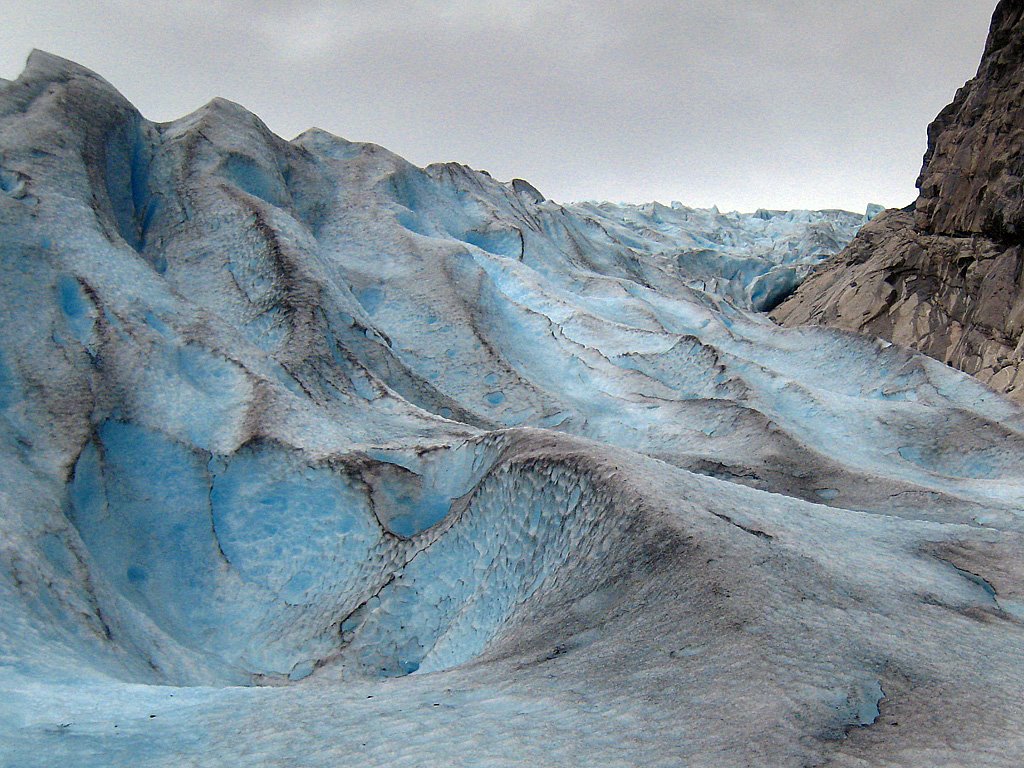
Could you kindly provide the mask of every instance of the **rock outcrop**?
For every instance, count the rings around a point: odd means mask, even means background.
[[[930,126],[923,168],[917,183],[921,195],[909,211],[888,211],[867,225],[843,253],[821,266],[772,316],[783,325],[819,324],[873,334],[918,350],[966,372],[1019,400],[1024,399],[1022,356],[1024,325],[1024,291],[1022,253],[1024,236],[1024,6],[1017,0],[1003,0],[995,10],[990,34],[977,76],[966,84]]]

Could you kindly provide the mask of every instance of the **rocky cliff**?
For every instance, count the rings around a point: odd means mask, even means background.
[[[843,253],[820,267],[772,316],[783,325],[819,324],[874,334],[921,351],[973,375],[1017,399],[1024,399],[1022,358],[1024,322],[1024,284],[1022,280],[1022,247],[1024,236],[1024,5],[1017,0],[1002,0],[995,11],[989,37],[977,76],[966,84],[929,127],[927,150],[918,183],[920,194],[912,211],[889,211],[869,224]]]

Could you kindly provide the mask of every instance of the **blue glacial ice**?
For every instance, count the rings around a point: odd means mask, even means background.
[[[350,142],[314,128],[286,142],[240,106],[218,99],[176,122],[150,123],[107,82],[76,64],[36,51],[19,79],[0,85],[0,293],[0,765],[443,765],[843,765],[1020,764],[1024,579],[1024,417],[1018,407],[955,370],[879,340],[821,328],[779,329],[762,313],[851,238],[866,216],[838,211],[726,213],[674,205],[556,204],[522,179],[506,183],[453,162],[418,168],[377,145]]]

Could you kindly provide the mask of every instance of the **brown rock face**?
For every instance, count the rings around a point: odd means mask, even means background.
[[[958,91],[952,103],[943,110],[928,129],[929,142],[918,184],[920,194],[913,212],[888,211],[868,224],[846,250],[822,266],[771,316],[783,325],[820,324],[873,334],[916,349],[973,375],[1024,402],[1024,279],[1024,4],[1019,0],[1002,0],[994,12],[990,34],[977,76]]]
[[[998,241],[1024,242],[1024,156],[1024,2],[1003,0],[996,9],[988,41],[977,76],[957,92],[953,102],[940,113],[928,130],[929,146],[917,184],[920,191],[915,222],[917,228],[931,233],[952,235],[981,234]]]
[[[914,214],[889,210],[865,226],[851,245],[807,280],[794,295],[775,310],[772,317],[784,325],[819,324],[873,334],[921,351],[975,376],[997,389],[1024,401],[1024,366],[1021,359],[1024,324],[1024,283],[1021,278],[1022,246],[1011,247],[981,236],[956,237],[924,233],[914,226]]]

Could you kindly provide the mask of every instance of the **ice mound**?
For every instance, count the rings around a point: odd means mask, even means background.
[[[1024,746],[1017,710],[1024,694],[1019,650],[1024,639],[1024,419],[1019,408],[947,366],[873,339],[822,329],[783,330],[744,308],[772,303],[796,273],[859,226],[853,214],[762,211],[747,217],[663,206],[556,205],[522,179],[506,184],[454,163],[419,169],[378,146],[352,143],[314,129],[286,142],[241,107],[218,99],[172,124],[149,123],[104,80],[77,65],[37,51],[19,79],[0,86],[0,606],[0,763],[15,766],[311,764],[648,765],[1019,764]]]

